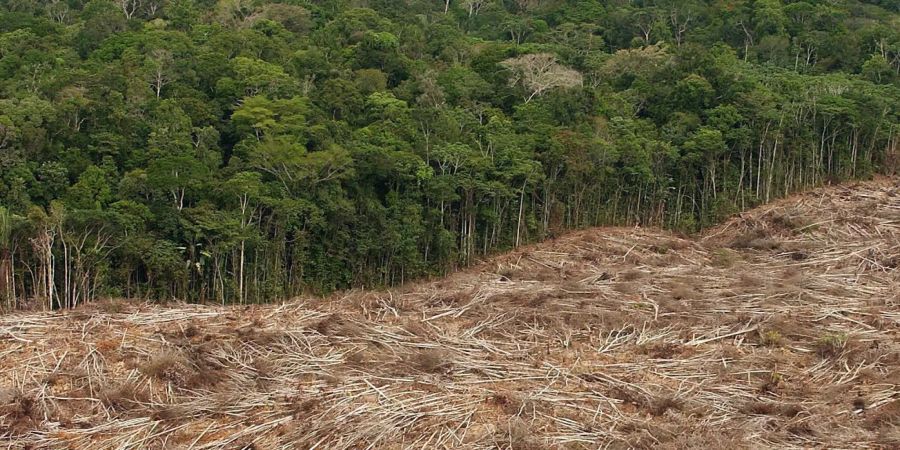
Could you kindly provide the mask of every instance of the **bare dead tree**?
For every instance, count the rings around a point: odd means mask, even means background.
[[[480,10],[487,2],[486,0],[462,0],[462,4],[466,7],[469,17],[471,17],[478,14]]]
[[[501,64],[513,74],[509,81],[510,85],[513,86],[521,84],[526,90],[527,94],[524,99],[526,103],[554,88],[569,88],[582,85],[583,81],[581,73],[558,63],[556,56],[548,53],[538,53],[525,55],[503,61]]]
[[[649,45],[651,36],[655,28],[657,20],[656,13],[652,11],[642,12],[638,13],[636,17],[636,24],[640,30],[641,38],[645,45]]]
[[[164,0],[148,0],[146,4],[146,8],[145,9],[149,17],[155,17],[157,13],[162,6]]]
[[[174,58],[170,51],[163,49],[156,49],[151,52],[147,62],[149,71],[148,75],[150,84],[156,94],[157,98],[160,98],[163,87],[174,81],[175,77],[172,69],[174,65]]]
[[[748,57],[749,53],[749,48],[754,45],[754,37],[752,33],[745,24],[743,20],[736,22],[743,32],[745,36],[744,45],[745,49],[744,52],[744,60],[746,61]]]
[[[693,13],[689,10],[683,10],[676,7],[670,11],[670,22],[673,28],[674,38],[675,36],[676,45],[680,46],[682,44],[685,34],[689,28],[689,26],[693,19]]]
[[[67,20],[69,12],[69,8],[67,4],[60,0],[51,0],[47,6],[46,10],[47,14],[50,18],[58,23],[63,23]]]
[[[126,18],[130,20],[137,12],[140,8],[142,4],[142,0],[116,0],[116,3],[121,9]]]

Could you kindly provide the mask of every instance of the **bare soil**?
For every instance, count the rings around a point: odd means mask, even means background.
[[[118,300],[63,312],[0,315],[0,448],[151,449],[436,448],[506,449],[609,448],[900,448],[900,187],[894,178],[824,188],[749,211],[699,236],[685,237],[654,229],[598,227],[506,254],[447,278],[387,291],[353,291],[327,298],[303,298],[281,305],[226,307],[189,305],[161,306]]]

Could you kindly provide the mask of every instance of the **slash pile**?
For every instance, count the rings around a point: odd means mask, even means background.
[[[900,192],[896,179],[882,180],[821,189],[749,211],[695,238],[642,228],[604,228],[582,231],[510,253],[446,278],[389,291],[353,291],[327,298],[302,298],[282,305],[226,307],[188,305],[162,306],[119,300],[63,312],[0,315],[0,448],[124,449],[461,448],[481,449],[632,448],[887,448],[900,446]]]

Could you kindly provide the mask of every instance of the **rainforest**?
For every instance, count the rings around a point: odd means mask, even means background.
[[[0,298],[4,308],[65,308],[107,297],[227,303],[255,303],[347,288],[389,286],[424,277],[439,276],[504,251],[593,225],[644,225],[691,233],[715,225],[739,212],[807,188],[895,172],[900,161],[900,1],[661,0],[649,1],[533,0],[0,0]]]

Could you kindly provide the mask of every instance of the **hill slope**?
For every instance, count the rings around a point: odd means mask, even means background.
[[[825,188],[746,213],[694,239],[650,229],[606,228],[589,230],[516,251],[446,279],[387,292],[352,292],[327,299],[302,299],[285,305],[233,308],[188,305],[168,307],[111,302],[96,308],[60,313],[23,313],[0,318],[0,446],[50,448],[592,448],[605,444],[617,447],[709,448],[772,447],[888,447],[900,445],[900,311],[900,192],[894,179]]]

